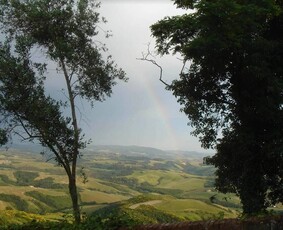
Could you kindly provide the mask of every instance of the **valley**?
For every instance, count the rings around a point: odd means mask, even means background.
[[[202,164],[202,158],[206,155],[187,152],[167,152],[157,149],[133,146],[94,146],[84,151],[78,165],[78,186],[80,194],[80,202],[82,213],[89,215],[93,213],[108,213],[114,207],[132,212],[138,212],[150,209],[150,213],[166,214],[177,220],[201,220],[237,217],[241,209],[240,200],[233,194],[221,194],[215,191],[213,186],[214,180],[214,167]],[[8,149],[0,152],[0,210],[5,211],[15,210],[35,214],[40,214],[46,217],[56,213],[59,219],[63,216],[72,212],[71,203],[68,192],[67,178],[63,169],[54,162],[47,153],[42,156],[37,149],[30,150],[26,149]]]

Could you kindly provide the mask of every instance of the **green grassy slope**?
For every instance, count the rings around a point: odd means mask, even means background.
[[[215,192],[213,186],[213,168],[209,166],[203,166],[201,158],[187,159],[179,155],[175,158],[167,153],[162,160],[162,150],[148,149],[149,153],[146,153],[147,148],[138,148],[132,147],[123,152],[123,147],[119,147],[118,150],[104,149],[93,151],[88,149],[79,163],[78,170],[78,185],[82,211],[88,213],[105,209],[115,203],[128,211],[130,215],[137,215],[147,209],[142,215],[151,215],[155,212],[173,218],[195,220],[224,217],[235,217],[240,206],[239,200],[232,194],[228,196]],[[54,213],[59,212],[71,213],[71,203],[68,192],[67,179],[63,169],[51,162],[46,162],[44,157],[39,154],[31,152],[23,152],[16,150],[0,151],[0,210],[18,210],[38,214]],[[134,210],[129,207],[134,204],[132,198],[139,197],[144,194],[148,195],[135,200],[136,204],[147,202],[151,196],[159,196],[154,199],[159,201],[139,205]],[[83,183],[80,173],[82,167],[87,176],[88,183]]]

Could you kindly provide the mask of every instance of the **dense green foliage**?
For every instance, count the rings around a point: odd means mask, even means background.
[[[85,219],[81,224],[73,224],[69,222],[67,218],[63,220],[57,220],[45,219],[38,215],[33,215],[27,214],[23,212],[6,212],[6,216],[4,217],[0,214],[0,230],[28,230],[32,229],[37,230],[55,230],[59,229],[66,230],[103,230],[107,229],[112,230],[116,230],[120,227],[129,229],[135,229],[137,225],[133,225],[132,221],[136,218],[136,220],[142,220],[142,218],[132,215],[126,215],[119,220],[117,218],[113,218],[111,223],[110,219],[105,219],[97,217],[93,217]],[[162,228],[179,229],[182,225],[183,229],[197,228],[200,229],[204,229],[208,226],[212,227],[216,229],[230,229],[234,228],[236,229],[240,228],[245,229],[269,229],[271,228],[280,229],[283,221],[282,216],[271,215],[263,217],[261,216],[254,218],[246,218],[234,220],[230,219],[226,221],[225,220],[210,222],[212,221],[207,221],[195,223],[190,223],[190,227],[187,222],[185,226],[183,223],[177,223],[167,224],[167,226],[163,225]],[[9,222],[6,218],[13,219],[18,221],[18,223],[10,224],[6,224]],[[156,225],[154,226],[147,226],[147,228],[161,228],[161,226]],[[19,220],[25,223],[19,225]],[[218,217],[221,218],[221,212]],[[140,229],[144,226],[139,226]]]
[[[74,212],[77,222],[80,222],[80,212],[78,202],[78,193],[76,183],[77,160],[88,141],[85,141],[77,117],[76,99],[80,97],[92,103],[94,100],[103,101],[105,97],[110,96],[117,79],[126,80],[124,70],[118,69],[110,57],[104,59],[101,52],[106,51],[106,47],[94,42],[93,37],[98,34],[97,24],[101,22],[99,14],[93,10],[100,6],[94,0],[68,0],[64,1],[46,0],[31,1],[27,0],[15,0],[11,1],[0,0],[0,25],[1,33],[6,37],[5,41],[0,41],[0,113],[1,117],[0,146],[7,140],[6,133],[15,134],[24,140],[32,141],[36,139],[53,153],[55,161],[64,168],[69,180],[69,190],[72,200]],[[61,100],[57,101],[48,94],[45,89],[46,70],[51,62],[56,65],[57,75],[62,75],[65,81],[66,101]],[[33,53],[37,48],[46,59],[35,63]],[[67,108],[71,109],[67,112],[63,110]]]
[[[71,208],[71,202],[70,197],[66,196],[55,196],[47,195],[43,193],[36,191],[28,191],[30,192],[26,192],[25,195],[29,196],[43,203],[44,203],[58,211],[63,210],[61,209]]]
[[[50,177],[45,178],[36,180],[33,180],[38,176],[38,172],[20,171],[16,171],[14,174],[17,181],[16,182],[12,180],[6,175],[4,175],[0,174],[0,184],[2,181],[2,185],[7,185],[26,186],[32,186],[41,188],[56,189],[68,189],[68,186],[65,184],[58,183],[54,183],[54,178]]]
[[[0,145],[5,145],[8,141],[8,135],[7,130],[3,129],[0,129]]]
[[[23,200],[21,197],[14,195],[1,193],[0,196],[0,200],[3,201],[9,202],[13,204],[13,205],[17,210],[24,211],[28,211],[29,209],[27,201]]]
[[[10,180],[10,178],[6,175],[0,175],[1,182],[4,183],[1,185],[16,185],[16,182],[12,180]]]
[[[23,212],[9,211],[0,214],[0,229],[60,229],[67,229],[86,230],[90,229],[103,230],[105,229],[110,230],[114,230],[127,227],[127,228],[131,229],[138,225],[162,223],[171,223],[194,219],[180,217],[173,213],[164,211],[142,202],[154,201],[154,200],[162,198],[157,195],[146,195],[135,197],[129,200],[110,205],[94,212],[90,215],[85,217],[84,221],[78,225],[73,225],[68,217],[61,219],[52,220],[50,217],[40,216],[30,214],[30,216]],[[198,220],[223,219],[224,215],[224,211],[220,211],[214,215],[210,214],[205,211],[196,211],[192,213],[193,218],[199,217]],[[22,223],[5,220],[9,214],[9,216],[15,215],[18,221],[22,221]],[[142,204],[134,208],[133,207],[134,204]]]
[[[36,187],[51,189],[66,189],[67,191],[68,186],[65,184],[58,183],[54,183],[54,178],[50,177],[49,177],[42,179],[38,180],[34,180],[32,184],[30,185],[34,185],[32,186]]]
[[[15,177],[17,181],[16,182],[17,184],[22,185],[29,185],[33,182],[35,178],[39,176],[40,175],[36,172],[22,171],[16,171],[14,174]]]
[[[283,87],[283,2],[276,0],[249,1],[233,0],[217,0],[213,1],[201,0],[176,1],[175,5],[188,10],[187,14],[173,17],[167,17],[152,26],[152,34],[156,38],[158,53],[167,54],[171,51],[181,54],[185,62],[190,63],[189,68],[181,73],[179,79],[174,80],[168,89],[172,90],[178,101],[183,107],[183,112],[187,114],[191,124],[195,129],[193,134],[199,136],[203,147],[216,149],[217,153],[210,161],[217,169],[216,187],[223,192],[235,192],[240,196],[245,214],[263,211],[272,204],[283,201],[283,170],[283,155],[282,150],[283,144],[283,113],[282,109],[283,97],[282,91]]]

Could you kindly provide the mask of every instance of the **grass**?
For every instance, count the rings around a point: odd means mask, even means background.
[[[164,174],[164,172],[160,170],[150,170],[146,171],[137,171],[132,174],[129,176],[126,177],[129,178],[133,178],[137,179],[140,184],[146,182],[150,184],[151,185],[158,185],[159,181],[159,180]]]
[[[137,171],[132,174],[133,175],[127,176],[129,178],[133,178],[137,179],[139,183],[143,183],[146,182],[157,187],[164,188],[168,188],[181,189],[185,191],[189,191],[197,189],[203,189],[206,179],[205,177],[197,176],[181,172],[175,171],[152,170],[151,170],[147,170],[149,171]]]
[[[113,189],[114,188],[122,194],[128,194],[130,196],[136,196],[140,195],[140,192],[138,192],[134,190],[129,188],[128,186],[124,185],[111,182],[104,181],[98,180],[100,183],[101,184],[107,185],[108,186]]]
[[[107,206],[107,204],[104,204],[90,205],[87,204],[85,205],[81,208],[82,213],[85,213],[89,215],[90,214],[98,210]]]
[[[0,193],[0,200],[7,202],[9,202],[14,207],[18,210],[25,211],[29,211],[29,205],[27,201],[18,196],[11,194]]]
[[[163,194],[160,199],[163,201],[159,204],[150,202],[151,206],[163,211],[166,210],[179,215],[185,218],[199,218],[203,215],[215,215],[222,210],[220,206],[208,204],[211,196],[216,193],[206,191],[210,189],[204,187],[207,177],[193,175],[182,171],[182,167],[186,165],[179,159],[171,164],[171,170],[166,170],[163,165],[165,165],[166,161],[160,160],[149,160],[144,170],[139,170],[145,166],[145,161],[139,158],[131,163],[126,157],[122,157],[119,162],[119,157],[114,158],[110,155],[101,155],[98,157],[95,155],[87,155],[87,161],[83,161],[85,168],[84,170],[88,177],[88,181],[85,185],[80,177],[80,166],[78,166],[78,175],[77,179],[80,196],[83,205],[81,209],[88,213],[103,207],[108,204],[124,201],[141,194],[143,186],[142,183],[150,189],[145,191],[157,194],[157,197]],[[50,162],[44,162],[43,158],[39,155],[14,152],[8,154],[0,152],[0,165],[9,163],[9,167],[0,167],[0,174],[8,177],[10,181],[17,182],[13,172],[20,171],[35,172],[39,174],[33,181],[41,180],[47,178],[54,178],[54,183],[67,184],[68,180],[63,168],[57,166]],[[49,189],[33,187],[32,185],[20,186],[4,183],[0,181],[0,187],[1,193],[9,194],[17,196],[26,201],[30,211],[42,213],[54,211],[58,210],[62,206],[66,212],[72,212],[62,197],[68,197],[68,190],[64,188]],[[131,174],[122,174],[118,176],[115,174],[105,174],[110,175],[110,179],[102,177],[99,179],[95,178],[95,172],[100,170],[103,172],[115,170],[108,166],[109,164],[127,166],[132,169]],[[4,210],[8,207],[14,207],[11,202],[0,201],[0,210]],[[64,205],[60,205],[56,206],[52,200],[57,201],[62,201]],[[132,182],[121,180],[123,178],[134,179],[132,184],[128,184]],[[202,208],[206,210],[214,209],[206,213],[201,213]],[[99,163],[99,168],[94,167],[93,163]],[[231,202],[238,202],[232,195]],[[200,163],[196,161],[192,163],[196,166]],[[219,196],[218,199],[222,200],[225,196]],[[185,199],[178,199],[172,196],[174,196]],[[224,210],[225,216],[228,211]]]
[[[104,192],[87,190],[83,190],[80,194],[81,195],[81,199],[82,201],[87,203],[91,202],[95,202],[98,204],[112,203],[123,200],[130,199],[128,198],[130,197],[117,194],[105,193]]]
[[[184,193],[184,196],[191,199],[204,200],[210,201],[209,200],[209,198],[215,194],[217,192],[211,192],[208,190],[204,191],[205,190],[201,191],[188,191]]]
[[[71,200],[69,195],[67,194],[65,194],[61,196],[56,195],[56,196],[49,195],[36,191],[29,191],[31,192],[26,192],[25,196],[26,195],[51,207],[55,210],[59,210],[64,209],[71,207]]]
[[[3,227],[7,226],[11,224],[20,224],[27,223],[33,220],[33,219],[37,219],[39,221],[44,221],[44,219],[42,216],[33,214],[28,214],[25,212],[18,211],[14,210],[8,210],[4,211],[0,211],[0,226]]]
[[[100,180],[99,180],[92,178],[87,178],[88,180],[88,182],[84,184],[81,181],[79,177],[78,182],[79,186],[82,188],[90,190],[97,190],[102,192],[111,193],[119,193],[119,190],[113,187],[100,183]]]
[[[193,176],[189,176],[183,177],[183,176],[179,174],[180,175],[175,175],[174,177],[166,176],[162,177],[160,181],[160,184],[156,187],[165,188],[169,188],[180,189],[184,191],[204,190],[204,184],[206,180],[205,178],[197,177]]]
[[[196,220],[209,219],[215,217],[220,213],[224,213],[224,217],[228,218],[232,218],[237,216],[236,212],[229,211],[228,209],[223,209],[222,207],[210,204],[208,204],[202,201],[191,199],[173,199],[171,200],[167,200],[163,201],[160,203],[155,204],[154,207],[161,210],[173,213],[178,216],[180,216],[190,220]]]
[[[9,202],[1,201],[0,199],[0,210],[4,210],[8,208],[6,207],[11,207],[11,204]]]
[[[14,171],[13,171],[9,169],[4,169],[6,170],[0,169],[0,173],[1,175],[5,175],[11,180],[15,182],[16,182],[16,179],[14,175]]]
[[[34,220],[36,220],[38,222],[44,222],[49,221],[56,222],[64,220],[64,214],[62,213],[54,213],[50,214],[48,213],[44,215],[40,215],[36,214],[28,213],[21,211],[13,210],[9,210],[1,211],[0,209],[0,229],[2,229],[12,224],[18,224],[23,225],[21,224],[29,223]]]
[[[205,210],[209,212],[217,213],[220,210],[216,210],[214,206],[198,200],[188,199],[172,199],[170,200],[166,200],[162,202],[157,204],[156,207],[157,207],[164,210],[168,210],[173,212],[182,211],[188,211]]]

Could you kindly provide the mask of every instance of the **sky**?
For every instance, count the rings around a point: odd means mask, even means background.
[[[164,85],[159,80],[159,69],[151,63],[138,60],[142,56],[142,52],[146,52],[150,42],[150,49],[154,50],[155,41],[151,34],[149,27],[166,16],[171,16],[185,13],[185,10],[177,9],[172,0],[101,0],[101,6],[98,12],[107,19],[108,23],[99,25],[100,31],[112,30],[113,36],[107,39],[100,35],[95,39],[105,43],[108,48],[107,55],[111,54],[117,65],[125,71],[129,80],[127,83],[121,81],[114,87],[112,96],[101,102],[95,102],[93,110],[88,104],[83,101],[77,101],[79,113],[79,124],[85,134],[86,139],[91,139],[93,145],[134,145],[158,148],[165,150],[181,150],[205,152],[202,148],[197,138],[191,135],[192,128],[187,125],[189,121],[185,114],[180,112],[180,106],[171,92],[166,90]],[[180,72],[182,68],[182,62],[175,56],[167,56],[163,57],[156,57],[156,62],[163,67],[163,79],[170,84],[172,80],[178,78]],[[58,99],[64,97],[64,93],[62,92],[63,76],[59,81],[56,72],[56,67],[51,64],[48,68],[49,73],[48,84],[50,95]]]
[[[87,137],[92,139],[92,144],[99,145],[134,145],[154,147],[166,150],[180,150],[203,151],[197,138],[190,135],[192,129],[186,124],[189,122],[185,114],[180,112],[180,106],[175,98],[170,91],[165,90],[165,86],[158,80],[159,76],[159,69],[150,63],[138,60],[147,49],[148,42],[153,51],[155,42],[151,34],[149,27],[166,16],[172,16],[186,12],[176,8],[172,1],[168,0],[154,0],[150,1],[126,0],[102,0],[99,12],[107,19],[108,23],[100,26],[104,30],[111,30],[113,35],[108,39],[103,41],[107,46],[111,55],[115,61],[126,73],[129,79],[128,83],[120,82],[114,87],[112,96],[102,103],[97,102],[91,111],[85,104],[81,110],[81,125]],[[182,67],[182,63],[177,57],[170,56],[166,57],[157,57],[156,60],[163,68],[163,78],[168,83],[177,78]]]

